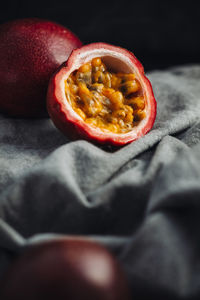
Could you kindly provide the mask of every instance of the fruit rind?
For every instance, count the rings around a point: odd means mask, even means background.
[[[81,46],[82,44],[78,38],[68,29],[61,25],[51,21],[35,18],[28,18],[10,21],[0,25],[0,88],[1,92],[0,103],[0,112],[13,117],[20,117],[29,118],[47,116],[45,99],[49,80],[51,76],[60,65],[63,62],[67,59],[73,49]]]
[[[59,69],[50,80],[47,96],[47,108],[50,116],[57,127],[65,134],[73,140],[82,138],[96,143],[116,145],[117,146],[123,145],[131,142],[146,134],[152,127],[154,123],[156,115],[156,103],[151,84],[147,77],[145,76],[143,66],[130,51],[122,48],[104,43],[93,43],[72,51],[72,52],[69,58]],[[146,95],[147,103],[147,117],[141,121],[139,125],[130,132],[123,134],[119,134],[106,132],[102,132],[99,128],[95,128],[84,122],[73,110],[67,102],[65,94],[64,83],[70,73],[77,69],[86,62],[95,57],[103,57],[108,56],[114,58],[115,62],[127,64],[136,74]]]
[[[78,236],[68,236],[50,240],[41,240],[27,246],[22,250],[24,250],[14,262],[10,265],[0,283],[0,294],[1,299],[35,299],[71,299],[94,299],[98,300],[103,299],[130,300],[130,293],[126,277],[119,262],[105,247],[91,239]]]

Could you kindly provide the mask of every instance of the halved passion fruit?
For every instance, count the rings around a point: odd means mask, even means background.
[[[103,43],[94,43],[82,47],[73,51],[68,60],[59,69],[50,80],[47,97],[47,105],[48,111],[54,123],[64,134],[73,139],[83,138],[87,140],[104,144],[123,145],[131,142],[146,134],[152,127],[155,120],[156,112],[156,103],[151,85],[144,73],[143,67],[132,53],[122,48]]]

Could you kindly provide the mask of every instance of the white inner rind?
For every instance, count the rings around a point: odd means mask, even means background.
[[[76,56],[75,62],[69,72],[66,72],[65,76],[63,77],[62,88],[63,97],[67,100],[65,104],[68,110],[70,110],[71,116],[74,120],[79,120],[80,126],[82,122],[88,127],[93,130],[100,135],[103,134],[104,138],[107,137],[107,138],[112,137],[112,139],[116,136],[116,140],[123,135],[124,139],[125,138],[130,135],[133,139],[135,131],[135,137],[137,137],[140,130],[145,127],[149,120],[151,112],[149,105],[148,98],[152,95],[148,95],[148,91],[145,87],[142,76],[141,75],[137,68],[134,68],[133,63],[129,58],[124,55],[120,53],[105,49],[96,49],[94,50],[88,51],[85,53],[81,53]],[[72,72],[78,69],[84,64],[91,61],[94,57],[101,57],[102,60],[106,65],[109,68],[114,72],[133,73],[135,74],[137,79],[140,83],[144,94],[145,102],[145,109],[143,110],[146,114],[146,117],[140,121],[138,125],[133,127],[132,130],[126,133],[116,133],[104,131],[98,127],[95,127],[88,124],[73,110],[70,104],[67,99],[65,92],[65,81],[69,76]]]

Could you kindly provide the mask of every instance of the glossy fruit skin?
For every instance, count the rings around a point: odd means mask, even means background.
[[[17,259],[13,264],[4,279],[2,286],[1,300],[46,300],[44,299],[53,300],[116,300],[130,300],[129,292],[125,278],[117,261],[104,247],[94,242],[75,237],[73,238],[68,238],[56,241],[46,242],[42,244],[33,246]]]
[[[155,121],[157,108],[156,102],[151,84],[147,77],[145,76],[143,66],[131,52],[125,49],[105,43],[91,43],[93,44],[85,45],[80,48],[73,50],[67,61],[63,63],[50,80],[47,95],[47,106],[48,112],[56,127],[62,131],[65,135],[73,140],[84,139],[92,142],[98,144],[118,146],[122,146],[136,140],[140,137],[145,135],[152,128]],[[63,91],[62,84],[67,74],[75,70],[74,66],[79,60],[83,65],[86,61],[84,57],[87,57],[87,53],[91,53],[91,51],[99,51],[96,57],[101,56],[98,54],[102,51],[112,52],[119,56],[126,58],[136,71],[142,82],[145,88],[145,93],[147,94],[148,102],[148,109],[149,117],[146,123],[142,128],[134,130],[127,134],[120,134],[116,135],[112,133],[98,132],[98,133],[82,120],[78,120],[71,112],[67,106]]]
[[[0,111],[9,115],[19,117],[39,117],[43,115],[46,110],[46,93],[49,79],[53,73],[68,57],[73,49],[80,47],[82,44],[78,38],[69,30],[62,26],[53,22],[45,20],[33,18],[21,19],[13,21],[0,25],[0,89],[1,93],[0,102]]]

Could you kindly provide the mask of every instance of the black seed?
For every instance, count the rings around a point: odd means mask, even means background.
[[[125,84],[120,86],[120,91],[125,94],[125,92],[126,94],[128,90],[126,85]]]
[[[131,93],[126,96],[126,99],[129,99],[139,96],[138,93],[139,92],[133,92],[135,93]]]
[[[96,67],[92,67],[92,72],[94,72],[94,73],[98,71],[99,69],[99,67],[95,66]]]
[[[101,74],[98,79],[98,83],[103,83],[104,77],[102,73]]]
[[[140,116],[136,114],[134,117],[134,121],[137,122],[141,121],[140,120]]]
[[[83,106],[84,105],[84,101],[78,96],[76,98],[76,102],[79,106]]]

